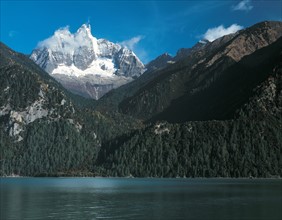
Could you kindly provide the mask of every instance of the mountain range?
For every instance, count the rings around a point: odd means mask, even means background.
[[[164,70],[161,70],[161,74],[147,85],[141,89],[131,97],[123,101],[120,105],[121,110],[126,114],[129,114],[144,120],[167,120],[173,122],[183,122],[193,120],[231,119],[235,111],[251,97],[254,86],[258,85],[266,79],[274,64],[279,61],[281,49],[278,39],[282,36],[282,27],[281,23],[269,23],[265,22],[254,26],[241,31],[235,34],[225,36],[212,42],[201,45],[197,45],[188,52],[185,58],[172,65]]]
[[[90,26],[84,25],[73,35],[66,29],[59,30],[50,38],[40,43],[29,58],[12,50],[3,44],[0,45],[0,89],[0,121],[1,175],[46,176],[113,176],[180,177],[282,177],[281,163],[282,123],[282,22],[265,21],[230,35],[224,36],[212,42],[202,41],[191,48],[181,48],[174,58],[168,54],[164,54],[144,66],[130,50],[104,40],[98,40],[91,35]],[[96,82],[99,77],[105,79],[105,84]],[[84,39],[84,45],[76,46],[80,39]],[[127,79],[126,83],[119,84],[121,79]],[[93,98],[97,100],[83,98],[79,95]],[[108,79],[115,81],[112,85]]]

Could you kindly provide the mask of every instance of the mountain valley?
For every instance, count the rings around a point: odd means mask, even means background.
[[[90,26],[84,25],[73,35],[66,29],[58,30],[52,37],[42,42],[32,53],[30,59],[0,43],[1,73],[0,118],[1,175],[40,176],[109,176],[164,177],[282,177],[281,143],[282,137],[282,22],[266,21],[212,41],[201,41],[191,48],[181,48],[174,58],[168,54],[164,54],[144,66],[132,51],[103,39],[97,39],[91,35]],[[79,47],[77,42],[84,42]]]

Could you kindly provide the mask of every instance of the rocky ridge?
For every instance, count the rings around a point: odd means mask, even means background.
[[[229,110],[221,112],[224,106],[230,106],[237,105],[247,97],[253,86],[265,79],[267,72],[271,67],[270,61],[274,62],[272,56],[277,58],[281,44],[282,30],[282,22],[261,22],[249,28],[247,28],[236,33],[222,37],[212,42],[205,43],[202,47],[192,48],[186,57],[163,69],[159,69],[154,74],[158,76],[153,80],[141,88],[131,97],[123,101],[119,106],[122,112],[147,120],[160,113],[161,116],[155,118],[166,120],[173,117],[177,118],[177,121],[193,120],[214,119],[222,118],[224,114],[231,118]],[[245,85],[244,90],[238,91],[236,87],[241,86]],[[222,105],[222,109],[217,107]]]

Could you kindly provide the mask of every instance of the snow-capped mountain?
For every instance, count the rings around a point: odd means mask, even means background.
[[[57,80],[66,88],[75,93],[87,97],[98,99],[112,89],[127,83],[140,76],[145,70],[144,65],[132,51],[118,44],[116,44],[104,39],[98,39],[91,35],[91,28],[89,24],[83,24],[77,31],[76,33],[72,34],[67,27],[55,31],[54,35],[38,44],[37,48],[31,54],[30,58]]]

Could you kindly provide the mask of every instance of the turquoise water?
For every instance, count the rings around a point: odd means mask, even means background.
[[[214,219],[218,220],[239,219],[264,219],[271,220],[275,219],[282,220],[282,180],[277,179],[148,179],[104,178],[0,178],[1,201],[0,212],[1,220],[18,219],[99,219],[144,219],[148,220],[157,219]]]

